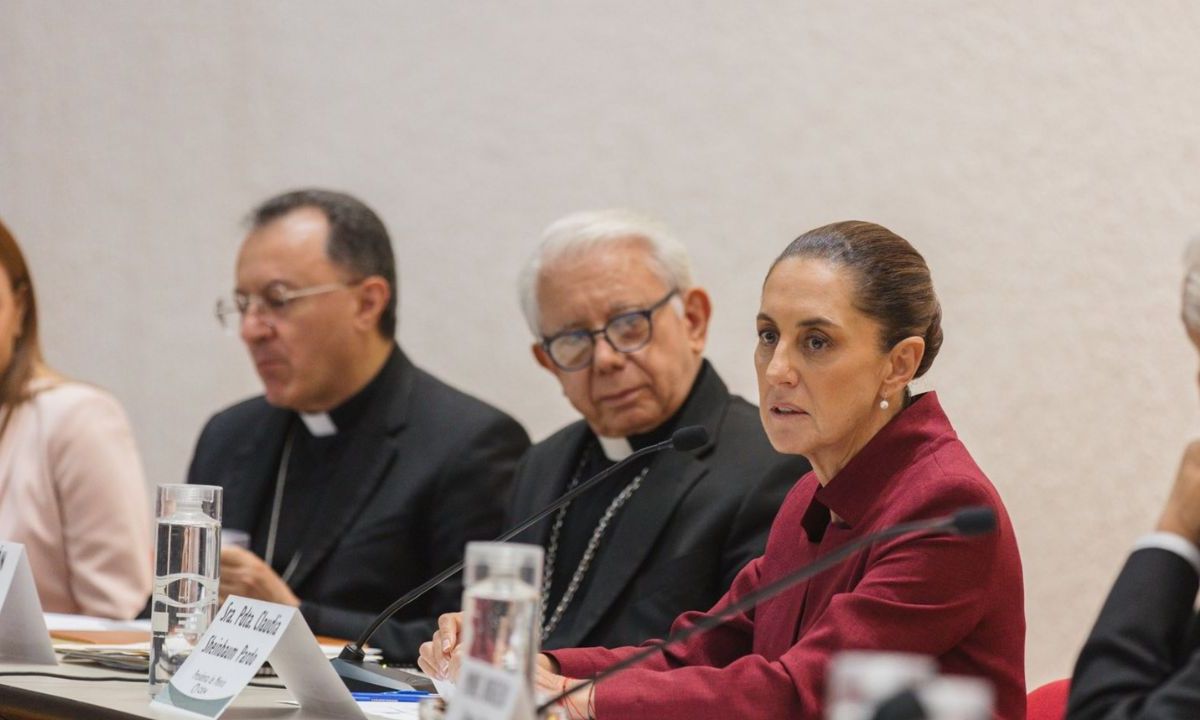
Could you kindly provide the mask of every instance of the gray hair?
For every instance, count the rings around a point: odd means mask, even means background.
[[[519,299],[525,319],[535,337],[540,337],[540,310],[537,299],[537,286],[542,271],[566,256],[584,254],[592,250],[630,241],[641,242],[649,251],[652,271],[668,286],[682,291],[692,287],[691,264],[685,248],[662,223],[627,210],[614,209],[570,214],[550,224],[543,233],[541,243],[520,272],[518,284]]]
[[[1182,314],[1183,320],[1188,329],[1194,332],[1200,332],[1200,237],[1192,239],[1189,243],[1185,255],[1185,275],[1182,300]]]

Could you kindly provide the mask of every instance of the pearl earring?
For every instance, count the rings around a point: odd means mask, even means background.
[[[890,404],[886,398],[880,400],[879,406],[881,410],[887,410]]]

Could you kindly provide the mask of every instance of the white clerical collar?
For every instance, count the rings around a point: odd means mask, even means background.
[[[335,435],[337,432],[337,428],[332,419],[328,413],[299,413],[299,416],[306,426],[309,432],[315,437],[323,437]]]
[[[632,447],[627,438],[622,437],[618,438],[597,436],[603,452],[607,459],[614,462],[618,462],[626,458],[634,452]]]

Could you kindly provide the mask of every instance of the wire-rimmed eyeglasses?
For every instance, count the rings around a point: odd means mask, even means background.
[[[672,289],[663,298],[644,309],[624,312],[613,317],[599,330],[580,329],[563,331],[554,335],[542,337],[542,346],[554,364],[561,369],[569,372],[581,370],[591,365],[593,361],[597,336],[602,336],[614,350],[624,353],[632,353],[648,345],[653,337],[652,315],[680,291]]]
[[[242,317],[256,310],[271,319],[277,319],[283,315],[290,304],[297,300],[352,287],[358,282],[338,282],[293,289],[281,281],[274,281],[266,285],[260,293],[235,292],[232,298],[221,298],[216,301],[215,316],[222,327],[227,329],[233,326],[231,319],[235,316]]]

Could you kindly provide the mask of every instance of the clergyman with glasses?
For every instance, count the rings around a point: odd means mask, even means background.
[[[452,388],[412,364],[396,342],[396,271],[390,239],[381,219],[361,201],[342,193],[304,189],[267,200],[251,214],[249,232],[237,257],[235,295],[217,304],[218,319],[238,330],[263,385],[264,394],[232,406],[211,418],[199,438],[187,481],[224,487],[224,526],[249,534],[248,548],[225,546],[221,552],[221,592],[298,606],[315,633],[342,638],[355,638],[378,612],[408,590],[461,558],[466,541],[491,538],[500,533],[514,466],[530,442],[520,425],[499,410]],[[453,579],[391,620],[373,639],[390,661],[413,661],[420,641],[430,636],[438,614],[459,606],[462,586]]]
[[[556,377],[564,394],[582,417],[534,446],[518,465],[510,522],[530,515],[570,488],[638,449],[669,437],[678,428],[697,424],[707,429],[708,444],[693,453],[663,452],[642,458],[518,538],[545,548],[542,631],[544,648],[621,646],[664,635],[677,614],[714,605],[745,563],[763,553],[769,527],[788,490],[810,467],[802,457],[777,454],[767,441],[756,407],[730,392],[704,354],[711,304],[707,293],[693,283],[687,251],[658,221],[616,210],[570,215],[551,224],[518,283],[522,309],[535,338],[532,350],[537,362]],[[442,618],[438,642],[450,640],[439,657],[449,663],[461,618],[453,613]]]

